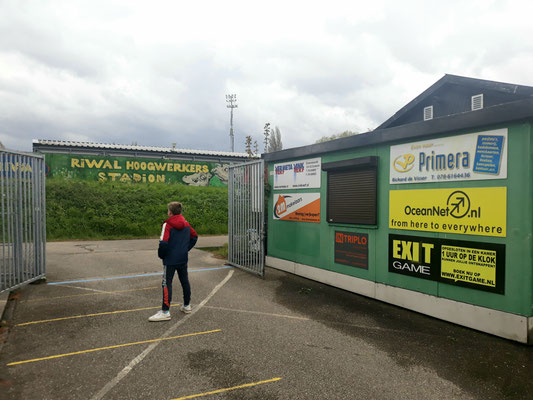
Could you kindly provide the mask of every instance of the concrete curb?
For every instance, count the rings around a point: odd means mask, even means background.
[[[226,243],[228,243],[228,236],[226,235],[212,236],[204,236],[200,235],[198,241],[198,242],[195,247],[197,248],[208,247],[217,247],[222,246]]]
[[[7,305],[8,298],[10,293],[9,290],[3,291],[5,292],[0,293],[0,318],[3,317],[4,312]]]

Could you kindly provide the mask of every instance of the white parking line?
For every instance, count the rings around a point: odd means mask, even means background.
[[[149,273],[132,275],[120,276],[116,276],[96,278],[88,278],[76,280],[68,281],[48,282],[47,285],[61,285],[75,283],[91,282],[100,281],[122,279],[129,279],[134,278],[154,276],[158,276],[162,275],[162,272],[158,272],[154,273]],[[191,272],[207,271],[232,268],[233,267],[227,266],[222,267],[204,268],[189,269],[188,271]]]
[[[90,400],[100,400],[125,377],[127,376],[129,372],[147,356],[151,351],[157,347],[160,341],[150,344],[146,349],[133,359],[131,360],[129,364],[122,369],[115,378],[111,380],[96,394]],[[191,313],[187,315],[172,326],[160,337],[163,338],[169,337],[179,326],[183,324],[205,305],[233,275],[234,271],[232,268],[227,275],[211,292],[204,300],[195,307],[193,309]]]

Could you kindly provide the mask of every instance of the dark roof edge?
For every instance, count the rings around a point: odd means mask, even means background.
[[[191,149],[177,149],[158,147],[133,149],[125,147],[105,147],[74,145],[45,143],[33,142],[32,147],[33,152],[68,154],[79,152],[86,155],[98,155],[103,152],[117,156],[127,154],[142,154],[155,157],[166,156],[177,156],[204,157],[216,159],[219,158],[240,160],[249,158],[249,155],[245,153],[238,153],[195,150]],[[49,150],[58,150],[53,152]]]
[[[515,121],[533,119],[533,98],[522,100],[485,108],[481,110],[473,111],[447,116],[386,129],[379,129],[366,133],[321,143],[288,149],[272,153],[262,154],[262,158],[267,162],[307,157],[323,153],[327,153],[368,146],[411,139],[417,139],[428,136],[462,130],[479,128],[492,125]]]
[[[389,126],[401,116],[403,115],[437,90],[445,84],[449,82],[454,76],[446,74],[440,79],[424,91],[417,96],[396,112],[389,118],[377,127],[376,129],[383,129]]]
[[[444,76],[419,95],[399,110],[392,116],[382,123],[375,129],[383,129],[387,128],[399,118],[415,107],[422,101],[439,89],[445,84],[453,84],[465,86],[473,86],[477,87],[481,90],[488,89],[509,93],[515,93],[520,90],[525,90],[530,93],[533,89],[533,87],[488,80],[476,78],[471,78],[457,75],[445,74]]]

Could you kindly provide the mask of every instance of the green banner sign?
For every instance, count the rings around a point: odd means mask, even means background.
[[[52,178],[77,179],[131,183],[179,183],[194,186],[226,186],[228,179],[228,164],[182,160],[172,160],[141,158],[74,155],[66,154],[45,154],[45,160],[47,167],[47,177]]]

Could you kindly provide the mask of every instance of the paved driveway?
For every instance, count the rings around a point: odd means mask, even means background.
[[[186,316],[172,307],[172,320],[150,324],[147,318],[160,308],[161,265],[155,254],[157,240],[129,240],[123,241],[48,243],[47,284],[30,285],[15,293],[4,314],[10,330],[0,353],[0,396],[8,399],[290,399],[533,399],[533,348],[463,328],[269,268],[264,280],[228,266],[204,251],[193,248],[189,265],[194,312]],[[198,245],[217,245],[224,239],[207,238]],[[175,305],[180,304],[181,290],[176,276]]]

